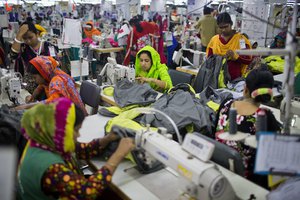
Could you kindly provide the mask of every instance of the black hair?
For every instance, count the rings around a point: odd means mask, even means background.
[[[20,26],[21,27],[23,25],[28,25],[28,31],[30,31],[36,34],[38,34],[38,31],[35,26],[34,23],[33,23],[29,21],[27,21],[23,22]]]
[[[204,6],[203,13],[205,15],[211,14],[212,10],[212,9],[206,6]]]
[[[232,20],[230,16],[227,12],[222,12],[224,13],[220,13],[217,18],[217,23],[218,25],[223,24],[229,24],[233,25],[233,24]]]
[[[83,121],[85,117],[84,113],[80,107],[76,105],[75,106],[75,120],[74,127],[78,125],[82,124]]]
[[[40,75],[40,73],[35,67],[35,66],[30,63],[28,67],[28,72],[31,74],[36,74]]]
[[[271,88],[272,90],[274,83],[274,79],[272,73],[266,69],[267,68],[263,65],[260,66],[260,67],[251,71],[246,78],[246,86],[249,91],[250,94],[250,96],[252,92],[260,88]],[[266,103],[270,101],[271,99],[271,95],[267,94],[263,94],[255,97],[255,102],[262,103]]]
[[[244,33],[241,34],[244,35],[248,40],[249,38],[248,34]]]
[[[135,26],[137,31],[141,33],[143,30],[143,29],[140,23],[141,19],[140,21],[139,17],[136,16],[134,17],[131,19],[130,19],[129,23],[131,26]]]
[[[141,50],[143,51],[139,52],[138,56],[140,59],[140,55],[144,53],[148,55],[150,57],[151,63],[152,65],[153,63],[152,56],[150,52],[146,50]]]

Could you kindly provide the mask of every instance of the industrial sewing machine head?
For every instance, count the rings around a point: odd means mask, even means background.
[[[208,162],[212,154],[214,148],[213,144],[193,134],[186,134],[183,146],[171,139],[165,130],[161,129],[157,132],[149,130],[136,132],[135,143],[138,149],[145,151],[145,160],[157,159],[165,165],[176,171],[179,175],[180,184],[187,199],[208,200],[232,200],[239,199],[236,195],[231,185],[227,179],[212,162]],[[149,160],[148,163],[152,163]],[[149,155],[151,155],[151,159]]]
[[[300,117],[300,97],[294,97],[291,99],[290,106],[291,113],[290,114],[291,120],[292,121],[288,122],[290,127],[291,125],[293,128],[296,122],[296,116]],[[281,121],[287,120],[286,119],[286,106],[287,102],[285,97],[281,102],[280,109],[280,117]]]
[[[0,69],[0,73],[1,95],[1,100],[9,98],[8,99],[11,101],[15,104],[18,104],[18,99],[20,98],[21,86],[21,73],[11,72],[5,69]]]
[[[116,60],[114,58],[108,57],[108,63],[105,65],[100,74],[100,76],[105,77],[107,78],[107,82],[111,84],[112,85],[114,85],[119,81],[123,79],[127,79],[132,82],[136,81],[135,80],[135,70],[134,68],[121,65],[117,64]]]

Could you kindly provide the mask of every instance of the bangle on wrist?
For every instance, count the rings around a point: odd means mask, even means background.
[[[16,38],[14,38],[14,41],[19,44],[20,44],[24,43]]]

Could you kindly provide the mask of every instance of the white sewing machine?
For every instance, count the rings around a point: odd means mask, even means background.
[[[115,85],[118,81],[123,79],[127,79],[132,82],[135,81],[135,69],[131,67],[127,67],[122,65],[117,64],[116,60],[114,58],[108,57],[108,62],[104,67],[100,73],[100,76],[105,77],[107,78],[107,82],[112,85]]]
[[[177,172],[182,177],[180,180],[180,185],[184,186],[183,190],[185,195],[189,195],[187,199],[208,200],[235,200],[240,199],[236,194],[226,177],[217,169],[216,165],[210,162],[204,162],[209,160],[212,154],[214,148],[213,144],[210,143],[192,134],[187,134],[182,146],[173,140],[169,139],[168,134],[164,131],[158,130],[164,134],[161,134],[149,130],[145,131],[141,131],[136,133],[135,143],[137,147],[144,150],[156,159]]]
[[[1,69],[0,72],[1,96],[1,100],[5,99],[9,99],[11,101],[16,104],[18,103],[18,99],[22,96],[20,96],[21,88],[21,74],[17,72],[9,72],[9,71],[5,69]]]
[[[300,117],[300,97],[293,97],[291,100],[290,105],[291,109],[291,116],[292,118],[290,124],[293,128],[296,122],[296,116]],[[281,103],[280,108],[280,120],[283,121],[285,120],[286,106],[287,102],[285,98],[284,98]]]

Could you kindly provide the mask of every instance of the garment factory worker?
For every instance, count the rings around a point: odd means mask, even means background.
[[[84,26],[84,38],[87,38],[92,39],[92,36],[95,35],[101,35],[101,33],[98,29],[94,28],[93,23],[91,22],[87,22]]]
[[[32,93],[36,87],[36,83],[35,85],[33,78],[29,76],[27,72],[29,63],[30,60],[38,56],[56,56],[57,52],[56,48],[47,41],[43,41],[43,42],[39,40],[39,33],[35,26],[32,22],[25,22],[21,24],[21,25],[12,45],[10,54],[12,59],[16,60],[15,67],[15,71],[20,72],[23,76],[23,81],[27,83],[27,85],[25,88],[28,92]]]
[[[57,67],[56,61],[51,57],[44,56],[40,56],[35,58],[30,61],[29,72],[33,76],[35,80],[38,85],[38,87],[32,95],[26,97],[26,103],[35,102],[41,93],[45,93],[47,98],[43,101],[49,102],[53,100],[61,97],[65,97],[69,99],[73,102],[84,111],[85,114],[87,114],[85,107],[77,90],[73,78],[67,74]],[[27,104],[19,106],[19,108],[25,109],[31,106],[33,104]]]
[[[171,79],[168,72],[168,68],[165,64],[161,64],[160,59],[160,57],[158,53],[153,47],[149,46],[146,46],[140,50],[137,54],[137,55],[135,63],[136,79],[141,83],[148,82],[153,89],[161,91],[165,91],[169,89],[173,86],[172,83]]]
[[[274,40],[270,47],[271,48],[278,48],[280,49],[285,48],[286,37],[287,33],[288,32],[285,31],[281,32],[275,36]]]
[[[79,143],[76,139],[80,136],[79,131],[84,119],[84,115],[81,110],[67,98],[59,98],[52,102],[44,104],[39,104],[28,110],[24,114],[21,121],[23,135],[27,138],[28,142],[21,158],[18,173],[18,194],[23,200],[78,199],[97,199],[106,188],[109,182],[111,182],[112,176],[118,165],[122,160],[134,147],[132,139],[126,138],[121,139],[118,147],[101,169],[94,174],[86,178],[80,170],[78,166],[77,159],[89,159],[96,156],[101,156],[104,148],[111,142],[120,139],[113,132],[100,139],[95,139],[89,143]]]
[[[235,51],[242,49],[251,49],[251,45],[249,40],[242,34],[239,33],[232,29],[233,23],[229,14],[225,12],[218,15],[217,19],[217,23],[220,30],[220,34],[213,36],[208,45],[206,53],[207,53],[207,57],[214,54],[226,57],[228,66],[229,73],[231,77],[231,80],[241,77],[245,72],[248,64],[250,64],[252,60],[251,56],[238,55]]]
[[[127,46],[126,53],[123,64],[125,65],[129,65],[130,63],[135,61],[136,55],[138,51],[147,45],[151,45],[154,49],[158,50],[158,41],[160,37],[158,25],[152,22],[141,21],[141,19],[137,16],[136,16],[131,19],[130,18],[129,24],[131,25],[132,29],[130,33],[127,38]]]
[[[267,131],[277,132],[280,131],[281,125],[277,121],[271,111],[265,108],[260,107],[262,103],[266,103],[270,101],[272,97],[272,90],[274,81],[272,73],[268,71],[266,67],[262,66],[249,72],[248,76],[246,78],[246,83],[243,94],[243,100],[230,100],[225,103],[223,107],[220,108],[220,111],[215,138],[219,141],[237,150],[241,155],[243,159],[245,168],[245,175],[248,179],[252,180],[256,177],[253,174],[256,150],[252,148],[247,146],[243,142],[230,141],[226,141],[222,140],[218,137],[221,133],[229,131],[229,112],[230,108],[235,108],[237,111],[237,116],[236,120],[237,126],[237,130],[244,133],[248,133],[252,135],[256,135],[256,128],[255,123],[257,119],[258,114],[265,114],[267,118]]]
[[[196,30],[197,28],[201,38],[201,42],[202,50],[204,52],[206,52],[207,47],[210,40],[214,35],[218,34],[218,28],[216,19],[212,16],[211,11],[212,13],[212,9],[206,6],[205,6],[203,10],[203,14],[204,14],[198,22],[196,23],[195,28]]]

